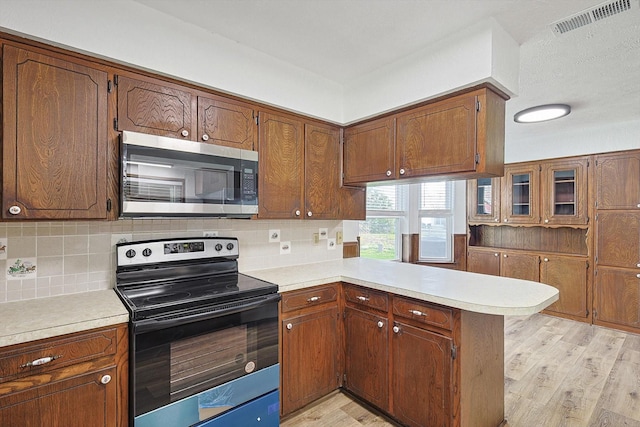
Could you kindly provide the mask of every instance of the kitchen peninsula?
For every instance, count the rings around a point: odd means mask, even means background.
[[[504,424],[504,315],[527,315],[539,312],[558,299],[557,289],[540,283],[395,262],[356,258],[287,267],[244,272],[249,275],[277,284],[282,295],[280,324],[281,344],[281,414],[285,416],[338,388],[344,389],[382,410],[405,425],[482,426],[498,426]]]

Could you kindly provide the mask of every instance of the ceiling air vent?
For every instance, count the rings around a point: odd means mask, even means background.
[[[551,24],[552,31],[557,35],[560,35],[592,23],[612,16],[629,10],[631,10],[632,0],[617,0],[607,2]]]

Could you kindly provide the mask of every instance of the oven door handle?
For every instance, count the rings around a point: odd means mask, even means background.
[[[241,303],[233,303],[221,304],[221,308],[217,309],[213,306],[209,310],[203,309],[192,314],[178,315],[133,321],[133,329],[135,334],[144,333],[186,324],[198,321],[207,320],[246,311],[264,306],[270,304],[277,303],[281,298],[280,294],[276,293],[247,300]]]

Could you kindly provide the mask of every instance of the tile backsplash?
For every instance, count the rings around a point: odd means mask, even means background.
[[[338,245],[336,250],[329,250],[326,240],[315,241],[314,234],[319,234],[319,229],[328,229],[328,239],[335,238],[337,232],[342,231],[343,221],[261,220],[197,219],[127,219],[116,221],[58,222],[32,222],[0,223],[0,266],[4,269],[0,276],[0,302],[21,300],[113,288],[115,284],[115,243],[122,239],[141,240],[180,237],[201,237],[206,233],[216,233],[220,236],[238,237],[239,241],[239,269],[245,271],[293,265],[342,258],[342,246]],[[273,242],[272,231],[279,230],[278,241]],[[288,242],[288,250],[282,251],[282,242]]]

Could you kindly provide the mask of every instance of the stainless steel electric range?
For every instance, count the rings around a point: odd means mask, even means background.
[[[279,426],[278,303],[280,299],[276,285],[238,273],[238,242],[236,238],[210,237],[141,241],[117,245],[116,291],[130,312],[130,424],[135,427],[160,426],[184,427],[191,426]]]

